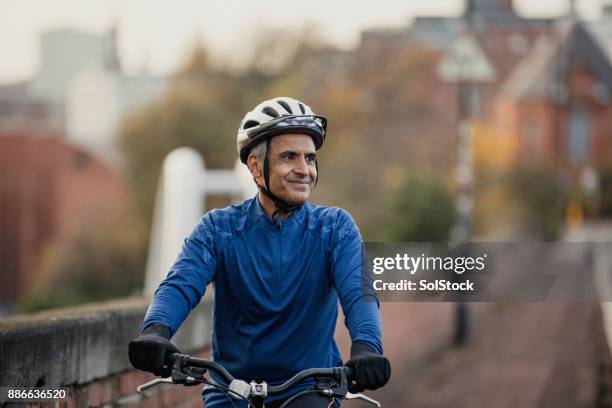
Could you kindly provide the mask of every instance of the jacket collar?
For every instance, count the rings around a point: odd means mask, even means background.
[[[270,219],[265,212],[259,200],[258,196],[257,194],[254,198],[250,199],[250,203],[248,203],[248,210],[249,219],[255,223],[261,220],[268,223],[273,226],[277,226],[280,221],[281,224],[285,224],[289,222],[294,222],[301,223],[304,218],[306,211],[306,207],[309,205],[307,201],[301,208],[293,212],[289,218],[285,219],[278,220],[275,222]]]

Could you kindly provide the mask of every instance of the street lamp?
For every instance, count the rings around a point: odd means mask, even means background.
[[[455,172],[455,178],[457,185],[457,192],[455,201],[456,217],[456,222],[451,232],[451,244],[466,248],[472,235],[473,185],[473,172],[472,129],[471,120],[474,110],[474,84],[494,81],[495,75],[493,67],[468,29],[452,43],[443,57],[438,67],[438,75],[445,82],[455,83],[457,87],[458,110],[456,127],[457,137],[457,156]],[[468,310],[465,302],[459,301],[456,305],[456,311],[454,343],[459,346],[465,342],[468,331]]]

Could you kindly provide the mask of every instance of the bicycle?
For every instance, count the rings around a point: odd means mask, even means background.
[[[164,378],[156,378],[137,387],[137,392],[141,393],[150,388],[163,383],[181,384],[188,386],[200,384],[206,384],[211,385],[224,393],[233,406],[235,405],[231,398],[244,400],[249,408],[255,408],[252,398],[264,399],[268,396],[281,394],[303,380],[313,378],[330,380],[327,382],[317,382],[314,389],[309,389],[295,394],[282,404],[279,408],[287,408],[289,404],[300,396],[309,393],[315,392],[327,397],[342,399],[358,399],[380,408],[380,403],[360,393],[355,394],[348,392],[348,386],[352,377],[352,371],[349,367],[315,368],[303,370],[281,385],[269,385],[265,382],[246,381],[234,378],[223,366],[211,360],[192,357],[188,355],[173,353],[168,356],[168,365],[172,367],[171,376]],[[229,386],[221,385],[204,378],[204,369],[214,372]]]

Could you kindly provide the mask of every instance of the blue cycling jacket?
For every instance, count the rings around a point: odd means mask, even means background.
[[[277,384],[285,381],[301,370],[316,367],[330,367],[342,365],[342,359],[334,339],[339,299],[352,341],[364,343],[382,354],[380,318],[377,299],[362,299],[361,279],[362,241],[358,229],[350,215],[343,209],[306,204],[287,219],[273,221],[265,214],[256,196],[239,204],[211,211],[204,216],[184,242],[181,252],[168,275],[156,291],[141,328],[157,323],[169,326],[174,335],[192,308],[199,303],[209,282],[215,287],[212,345],[212,358],[221,364],[236,378],[261,381]],[[206,406],[222,406],[224,398],[212,392],[205,391]]]

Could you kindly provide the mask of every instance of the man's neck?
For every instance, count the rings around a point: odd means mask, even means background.
[[[260,191],[258,193],[258,200],[262,208],[269,219],[273,220],[273,215],[277,210],[276,206],[272,200]],[[289,217],[290,213],[279,211],[276,216],[277,219],[285,219]]]

